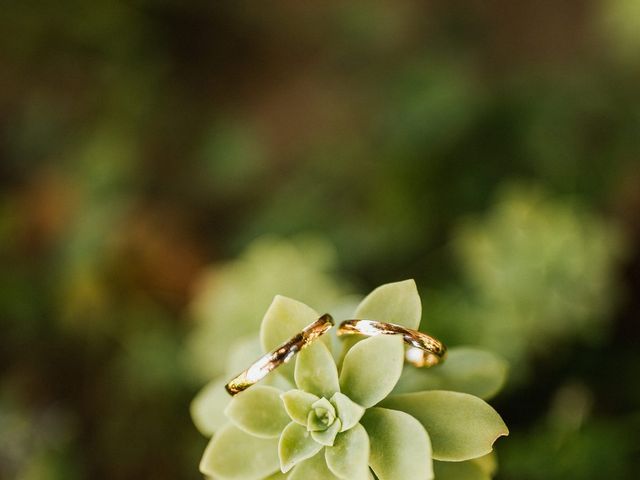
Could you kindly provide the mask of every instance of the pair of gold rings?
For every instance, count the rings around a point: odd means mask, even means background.
[[[410,347],[406,352],[405,360],[417,367],[431,367],[443,361],[446,351],[445,345],[438,340],[424,333],[395,324],[363,319],[341,321],[337,331],[338,336],[355,334],[368,336],[387,335],[401,335],[403,339]],[[298,352],[331,329],[335,324],[333,318],[327,313],[306,327],[299,333],[272,351],[261,357],[247,369],[232,379],[225,387],[229,394],[233,396],[262,380],[266,375],[279,366],[289,361]]]

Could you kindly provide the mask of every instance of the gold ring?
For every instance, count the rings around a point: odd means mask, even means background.
[[[404,341],[412,347],[407,350],[405,357],[406,361],[417,367],[431,367],[443,361],[446,353],[446,348],[444,344],[438,340],[424,333],[395,324],[362,319],[360,320],[355,319],[343,321],[338,328],[337,335],[339,336],[347,334],[359,334],[367,336],[375,336],[383,334],[394,335],[402,335]]]
[[[334,324],[333,318],[328,313],[323,315],[317,320],[306,327],[299,333],[269,353],[264,355],[256,361],[247,369],[228,382],[225,387],[228,393],[233,396],[239,393],[260,381],[269,373],[279,366],[290,361],[293,356],[316,339],[328,331]]]

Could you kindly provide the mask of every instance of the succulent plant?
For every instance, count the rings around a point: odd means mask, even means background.
[[[385,480],[434,479],[434,459],[437,478],[490,478],[491,460],[486,458],[497,438],[508,433],[508,429],[496,411],[481,399],[468,393],[445,390],[411,391],[411,385],[428,385],[429,372],[423,379],[416,371],[419,381],[405,381],[404,393],[393,393],[404,369],[405,346],[402,337],[395,335],[382,335],[344,343],[344,351],[334,357],[329,346],[331,336],[325,335],[300,351],[293,362],[280,367],[262,382],[229,399],[217,393],[205,396],[211,404],[205,409],[194,409],[196,416],[223,410],[224,417],[218,416],[213,437],[205,451],[199,468],[206,475],[220,480],[301,479]],[[410,280],[381,286],[366,297],[355,311],[354,318],[364,318],[394,323],[417,330],[421,316],[421,302],[414,282]],[[277,296],[264,316],[259,334],[263,351],[270,351],[316,320],[320,315],[305,304],[283,296]],[[450,372],[439,379],[441,383],[456,386],[456,375]],[[468,363],[458,361],[466,370],[458,375],[459,381],[468,383]]]

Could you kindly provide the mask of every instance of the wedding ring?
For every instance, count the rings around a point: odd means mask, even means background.
[[[225,387],[228,393],[233,396],[239,393],[260,381],[270,372],[281,365],[290,361],[293,356],[312,342],[333,327],[334,323],[333,318],[328,314],[324,314],[317,320],[306,327],[299,333],[269,353],[265,354],[244,371],[231,380]]]
[[[417,367],[431,367],[443,361],[446,353],[446,348],[444,344],[438,340],[424,333],[395,324],[363,319],[361,320],[354,319],[343,321],[340,325],[337,331],[337,336],[352,334],[358,334],[368,336],[375,336],[383,334],[392,335],[401,335],[403,339],[410,347],[407,351],[405,357],[406,361]]]

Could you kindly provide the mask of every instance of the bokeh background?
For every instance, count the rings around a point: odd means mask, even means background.
[[[3,2],[0,32],[0,478],[21,480],[132,479],[199,479],[197,465],[206,442],[190,421],[189,404],[196,392],[224,367],[226,346],[255,328],[275,292],[294,296],[321,310],[337,308],[381,283],[415,277],[424,302],[423,327],[451,345],[479,345],[502,355],[511,363],[509,382],[493,402],[512,432],[497,444],[501,479],[633,479],[640,467],[640,0],[576,0],[561,2],[367,0],[316,2],[239,2],[158,0],[31,2]]]

